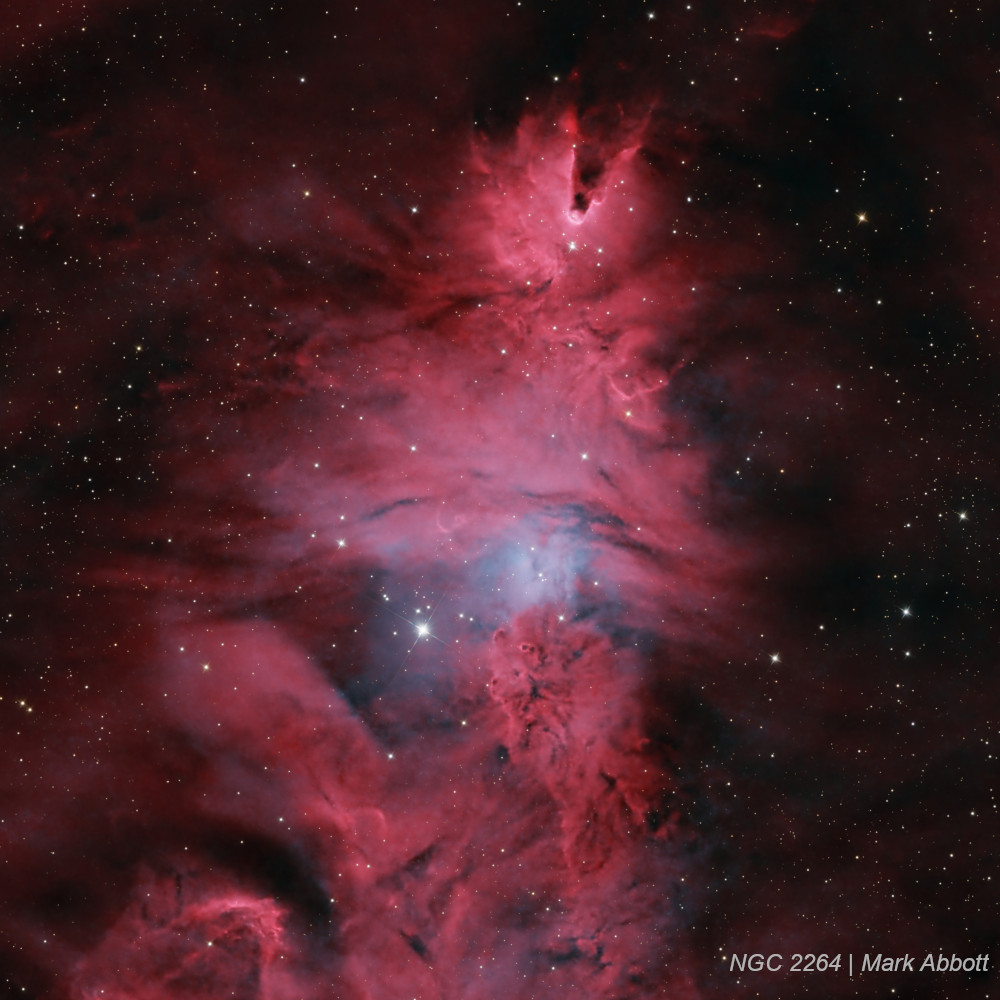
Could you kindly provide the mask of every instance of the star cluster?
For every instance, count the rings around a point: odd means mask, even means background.
[[[989,126],[996,17],[971,4],[878,10],[861,3],[572,3],[567,0],[343,4],[34,2],[0,14],[4,578],[0,596],[0,839],[5,887],[0,913],[3,995],[68,1000],[537,997],[942,997],[939,976],[807,977],[731,971],[734,952],[985,953],[996,947],[995,640],[996,205],[1000,150]],[[949,978],[950,996],[989,996],[993,967]]]

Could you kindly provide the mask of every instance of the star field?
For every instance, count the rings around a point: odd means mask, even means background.
[[[626,998],[987,997],[996,992],[996,641],[997,143],[992,127],[997,15],[984,5],[741,2],[215,3],[32,0],[0,14],[0,198],[3,444],[0,723],[0,993],[37,1000]],[[730,957],[745,952],[993,955],[972,973],[733,972]]]

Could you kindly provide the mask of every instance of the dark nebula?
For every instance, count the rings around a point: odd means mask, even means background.
[[[987,997],[997,986],[996,640],[998,203],[997,8],[973,3],[495,0],[344,3],[31,0],[0,13],[0,324],[3,334],[0,849],[0,996],[60,1000],[400,1000]],[[992,956],[985,972],[847,974],[848,954]],[[789,973],[793,952],[845,956],[839,972]],[[783,972],[733,971],[733,954],[784,954]]]

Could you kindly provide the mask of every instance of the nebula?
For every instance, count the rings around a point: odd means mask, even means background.
[[[968,5],[881,12],[853,3],[525,3],[217,4],[39,1],[1,15],[4,451],[0,823],[5,891],[0,916],[3,996],[43,1000],[608,998],[987,996],[996,979],[993,617],[997,476],[993,437],[997,376],[990,199],[1000,151],[989,125],[991,16]],[[989,954],[995,961],[970,973],[847,973],[848,954]],[[820,974],[786,971],[793,953],[844,955],[844,968]],[[735,970],[733,955],[784,954],[785,972]]]

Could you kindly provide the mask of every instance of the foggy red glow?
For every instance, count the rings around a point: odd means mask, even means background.
[[[954,773],[953,809],[974,815],[979,764],[963,756],[964,735],[985,732],[990,713],[943,668],[961,645],[970,671],[988,648],[970,609],[987,597],[955,512],[976,506],[982,524],[996,480],[977,433],[956,434],[989,394],[941,361],[936,382],[894,340],[937,289],[952,321],[982,298],[939,277],[935,231],[889,247],[875,223],[908,210],[879,146],[865,176],[862,128],[852,119],[816,134],[822,157],[782,160],[814,140],[791,83],[831,23],[846,51],[861,22],[822,3],[748,19],[734,3],[713,14],[629,7],[590,31],[558,74],[534,47],[554,15],[532,6],[518,26],[496,2],[485,7],[249,10],[239,46],[211,14],[178,7],[170,27],[147,5],[97,5],[87,44],[67,42],[85,3],[23,36],[85,69],[122,44],[108,78],[67,96],[28,58],[8,54],[9,149],[2,172],[9,258],[4,428],[9,454],[6,662],[3,843],[8,883],[2,916],[8,995],[81,1000],[196,998],[676,998],[743,995],[722,961],[735,949],[866,949],[878,934],[905,950],[971,947],[989,932],[985,917],[920,919],[935,874],[907,854],[915,837],[935,856],[959,836],[970,871],[987,846],[977,823],[937,819],[927,805]],[[913,158],[937,148],[880,109],[872,116],[899,131]],[[875,985],[828,979],[825,996],[875,996]],[[173,31],[179,56],[151,63],[158,30]],[[801,987],[769,978],[752,987],[785,999]]]

